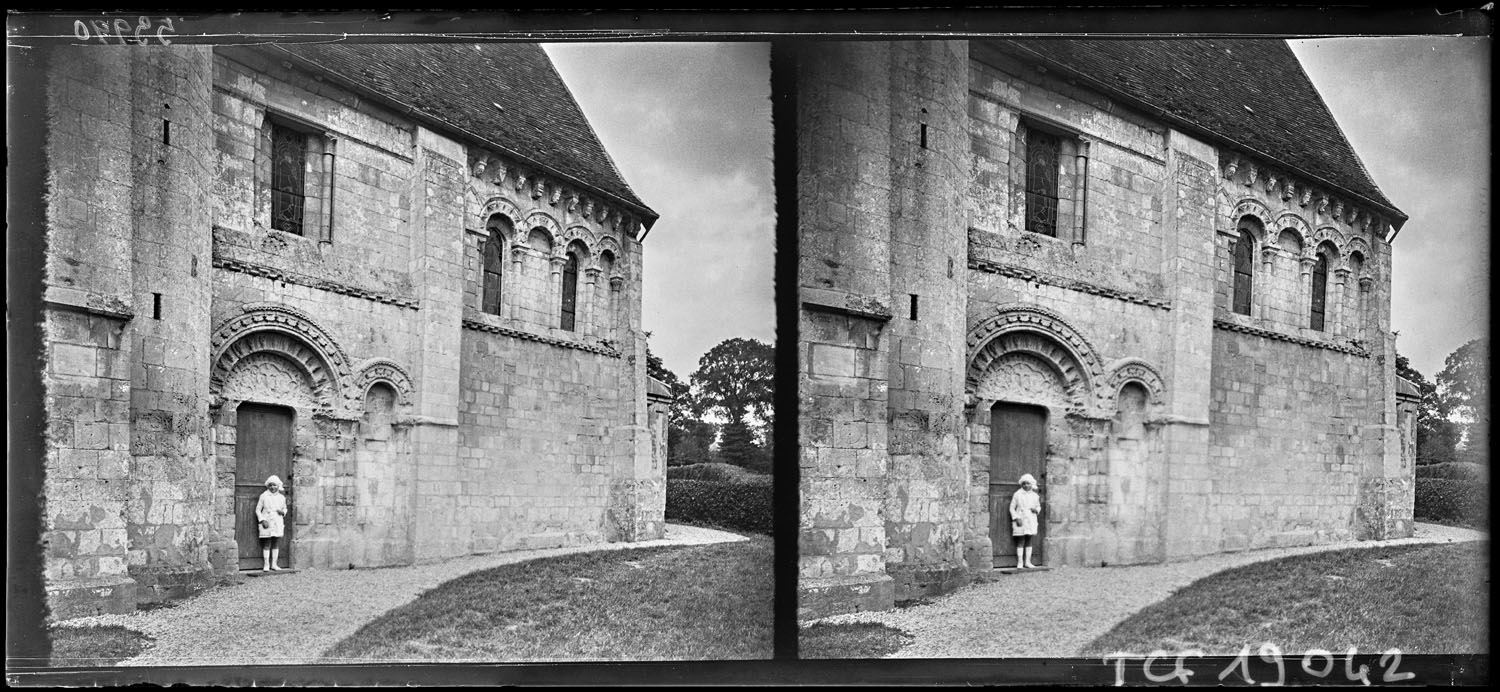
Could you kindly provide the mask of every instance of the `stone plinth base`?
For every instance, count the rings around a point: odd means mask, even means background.
[[[889,567],[888,571],[894,583],[894,600],[900,602],[944,595],[952,592],[968,584],[972,580],[967,566],[950,564],[913,566],[899,565]]]
[[[47,593],[51,620],[57,621],[97,615],[135,612],[137,601],[137,582],[129,576],[114,576],[84,579],[80,578],[48,581]]]
[[[894,607],[894,586],[891,576],[884,574],[865,574],[839,577],[804,578],[799,581],[798,608],[798,620],[804,620],[851,612],[888,610]]]

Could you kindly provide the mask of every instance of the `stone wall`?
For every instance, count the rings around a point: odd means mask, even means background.
[[[663,529],[664,465],[654,451],[645,387],[644,335],[640,328],[641,220],[620,206],[530,171],[525,189],[472,168],[475,149],[251,47],[183,48],[147,51],[84,48],[59,50],[49,71],[47,349],[47,580],[55,618],[130,609],[138,602],[178,596],[237,569],[235,488],[240,410],[245,402],[285,406],[292,412],[290,554],[295,567],[345,568],[403,564],[496,549],[659,537]],[[509,276],[513,310],[499,316],[479,313],[478,241],[486,237],[486,205],[529,210],[513,217],[517,228],[545,231],[558,253],[506,256],[540,263]],[[301,234],[270,228],[270,123],[307,132],[307,210]],[[557,324],[562,251],[580,253],[578,321],[571,331]]]
[[[47,440],[45,567],[54,618],[132,609],[136,599],[153,600],[183,593],[210,579],[212,471],[204,444],[207,374],[187,364],[206,360],[206,347],[192,336],[207,329],[209,246],[201,231],[208,221],[207,191],[210,54],[206,48],[143,52],[124,48],[84,47],[54,51],[48,71],[48,223],[45,298]]]

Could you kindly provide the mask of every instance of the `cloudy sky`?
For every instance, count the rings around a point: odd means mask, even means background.
[[[644,328],[652,333],[651,348],[684,381],[696,370],[699,357],[722,340],[743,336],[773,344],[775,311],[773,276],[775,231],[769,55],[768,43],[690,43],[614,44],[572,43],[544,46],[628,183],[661,217],[645,240]]]
[[[628,181],[663,217],[646,241],[645,328],[653,332],[652,347],[680,377],[691,375],[700,354],[723,339],[740,336],[772,341],[774,316],[772,274],[774,227],[767,44],[572,44],[549,44],[548,51]],[[1379,186],[1410,218],[1394,245],[1393,328],[1400,333],[1397,347],[1431,380],[1449,352],[1488,331],[1490,39],[1467,37],[1384,37],[1298,40],[1291,45]]]
[[[1394,242],[1392,317],[1398,348],[1431,381],[1442,368],[1445,356],[1464,343],[1488,332],[1491,114],[1490,37],[1383,37],[1323,39],[1291,41],[1292,47],[1374,179],[1394,204],[1411,217]]]

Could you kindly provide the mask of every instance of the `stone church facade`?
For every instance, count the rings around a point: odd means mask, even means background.
[[[258,561],[252,510],[267,474],[286,481],[291,508],[283,564],[295,568],[343,568],[410,564],[481,552],[657,538],[663,530],[666,396],[649,386],[641,321],[642,241],[657,216],[626,184],[540,47],[521,44],[56,48],[47,61],[47,238],[44,300],[46,436],[44,565],[53,618],[119,611],[186,592]]]
[[[1409,387],[1398,395],[1390,320],[1391,240],[1407,218],[1377,189],[1284,41],[978,41],[842,42],[803,46],[797,68],[800,443],[799,616],[872,609],[953,590],[976,575],[1015,563],[1007,509],[1022,472],[1039,478],[1043,506],[1037,561],[1054,567],[1155,563],[1226,551],[1406,536],[1412,531],[1414,401]]]

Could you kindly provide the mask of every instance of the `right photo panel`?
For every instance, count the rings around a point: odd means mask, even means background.
[[[1483,483],[1487,443],[1487,382],[1472,376],[1489,361],[1481,286],[1487,285],[1489,38],[1301,39],[1254,38],[1012,39],[805,42],[796,47],[800,502],[797,608],[800,658],[1087,658],[1135,656],[1133,681],[1148,651],[1191,656],[1464,653],[1488,652]],[[1475,191],[1475,200],[1432,201],[1433,179]],[[1462,477],[1481,488],[1471,508],[1442,485]],[[1439,391],[1462,392],[1468,409],[1438,409]],[[1468,146],[1430,136],[1453,126]],[[1434,237],[1473,252],[1437,249]]]

